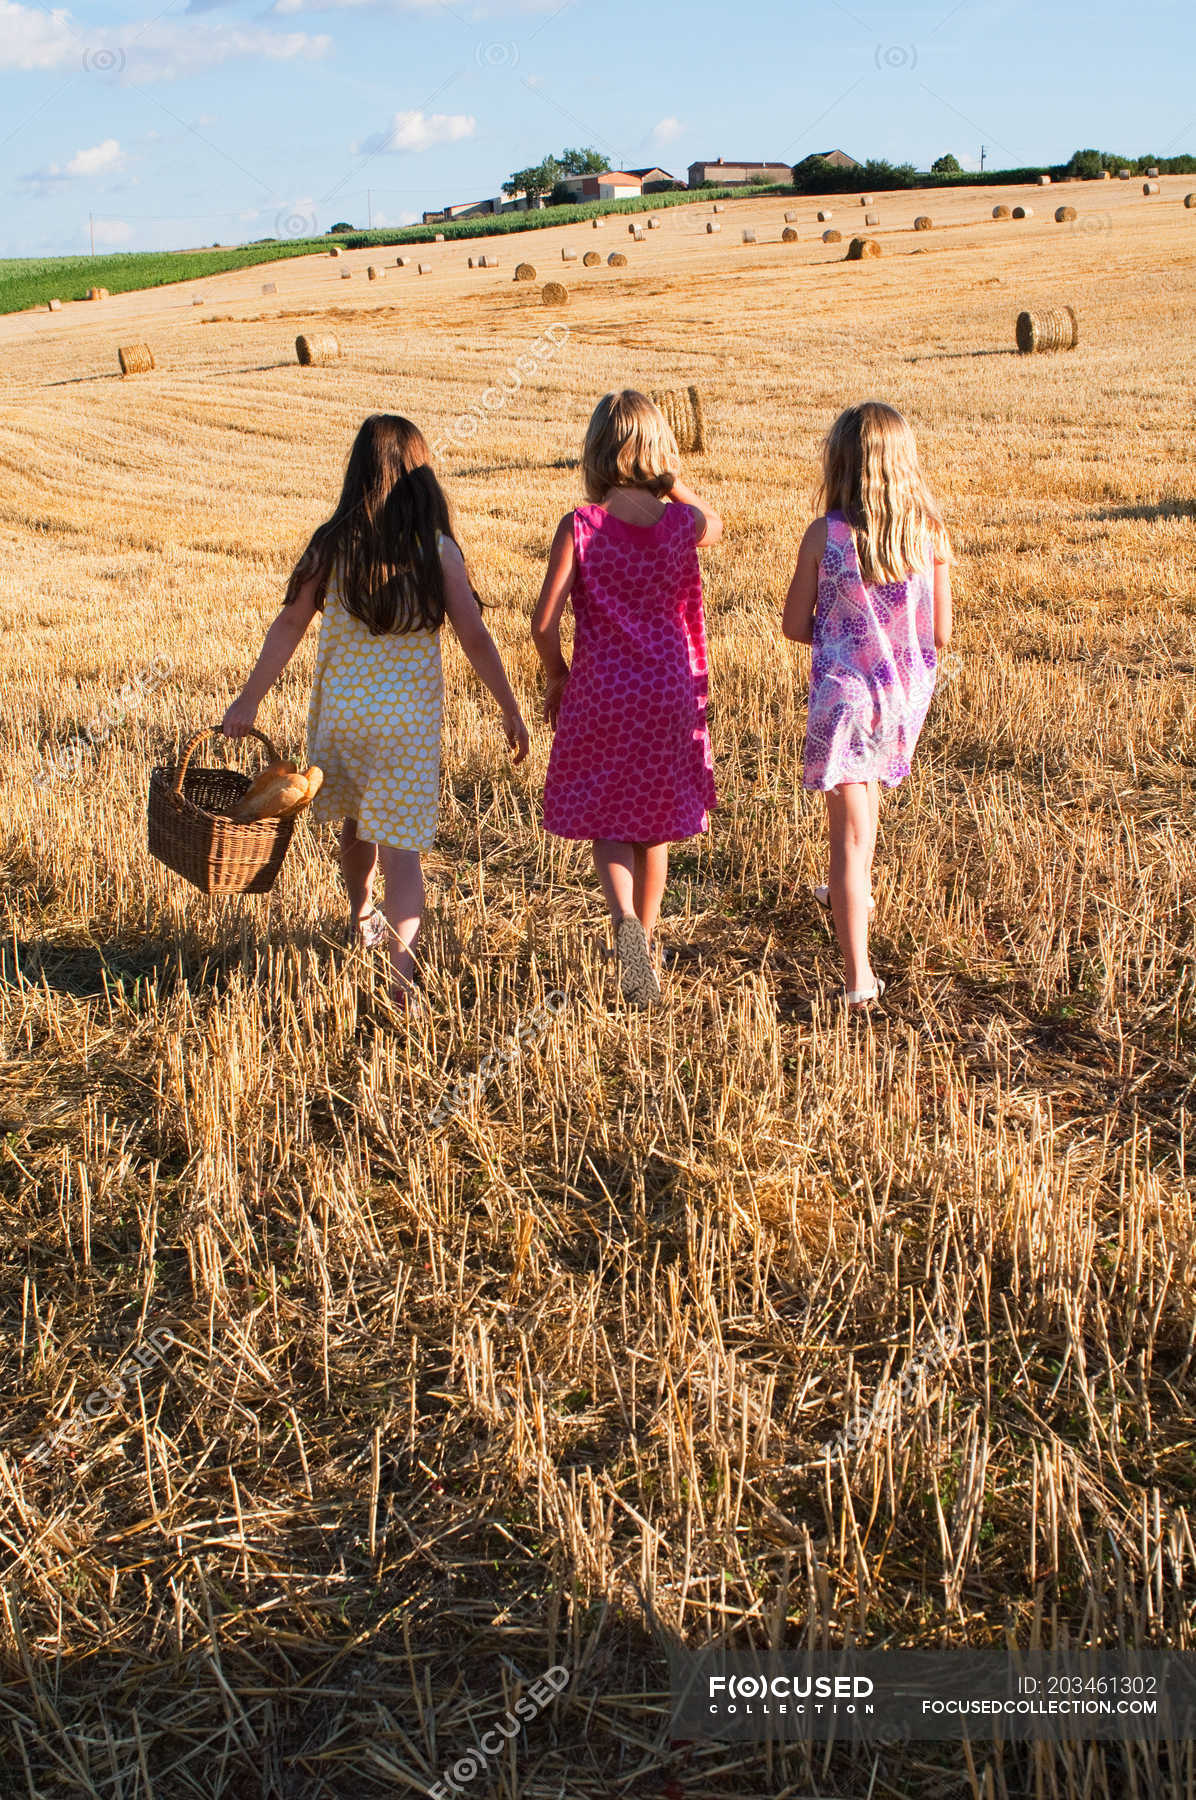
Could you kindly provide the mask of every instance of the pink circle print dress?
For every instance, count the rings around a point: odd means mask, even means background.
[[[891,788],[908,776],[913,753],[933,694],[936,670],[933,567],[911,573],[899,582],[865,586],[861,577],[852,529],[842,513],[827,514],[827,543],[819,570],[803,778],[805,788],[826,791],[845,783],[877,780]]]
[[[571,595],[575,624],[572,666],[563,694],[545,782],[544,828],[562,838],[648,843],[676,841],[703,832],[716,801],[707,724],[707,662],[696,522],[688,506],[670,503],[653,526],[632,525],[597,505],[578,506],[573,515],[575,570]]]

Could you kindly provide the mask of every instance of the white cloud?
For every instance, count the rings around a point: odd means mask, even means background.
[[[67,9],[46,11],[11,0],[0,0],[0,70],[45,70],[74,67],[92,73],[121,75],[126,72],[141,78],[169,79],[238,58],[261,57],[276,60],[323,56],[332,45],[328,36],[226,25],[198,25],[158,18],[139,28],[134,20],[121,30],[76,25]]]
[[[116,139],[110,138],[92,147],[79,150],[65,165],[65,174],[74,177],[88,176],[119,167],[123,159],[119,143]]]
[[[685,128],[681,121],[673,116],[667,116],[659,121],[654,127],[651,134],[655,142],[665,145],[673,142],[682,135]]]
[[[95,218],[94,223],[94,236],[96,244],[113,245],[120,245],[128,242],[133,236],[132,226],[126,221],[114,218]]]
[[[396,112],[390,129],[352,146],[353,154],[377,154],[387,152],[422,151],[438,145],[456,142],[472,137],[476,130],[476,119],[470,114],[425,114],[421,108]]]

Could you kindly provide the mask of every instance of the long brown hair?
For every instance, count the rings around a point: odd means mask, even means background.
[[[920,467],[913,430],[900,412],[884,402],[869,400],[843,410],[832,427],[823,445],[823,476],[818,509],[843,513],[852,528],[861,578],[867,586],[898,582],[914,571],[925,569],[932,559],[951,560],[944,520]]]
[[[333,515],[316,530],[290,577],[284,603],[290,605],[303,585],[315,577],[315,605],[322,609],[335,566],[340,598],[345,610],[368,626],[371,635],[438,629],[445,616],[445,586],[436,533],[453,538],[449,505],[431,466],[429,446],[415,424],[398,415],[376,414],[364,420],[349,454],[341,495]]]

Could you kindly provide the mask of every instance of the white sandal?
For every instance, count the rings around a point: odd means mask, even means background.
[[[843,990],[842,997],[844,1006],[848,1009],[863,1009],[881,998],[886,990],[886,983],[882,978],[876,977],[874,987],[868,990]]]
[[[829,911],[831,905],[829,887],[825,884],[819,884],[812,889],[813,895],[818,904]],[[876,901],[874,895],[870,893],[868,901],[868,909],[871,914],[876,908]]]

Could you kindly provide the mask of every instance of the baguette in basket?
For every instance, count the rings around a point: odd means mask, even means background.
[[[256,777],[246,794],[233,809],[230,816],[239,823],[273,817],[288,817],[309,805],[324,779],[322,770],[314,765],[302,773],[293,762],[278,761],[269,765]]]

